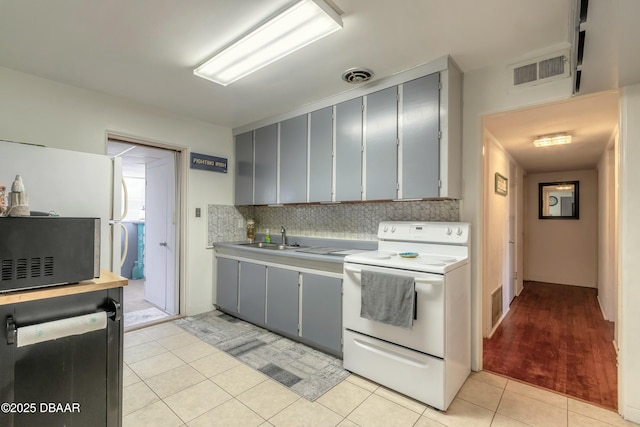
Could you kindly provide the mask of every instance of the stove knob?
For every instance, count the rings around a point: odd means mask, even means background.
[[[449,227],[446,230],[446,234],[449,235],[451,235],[453,230]]]
[[[392,226],[391,228],[391,232],[394,233],[396,230],[395,226]]]
[[[383,232],[387,232],[388,230],[388,226],[384,226],[383,228]]]
[[[461,236],[463,234],[463,230],[461,228],[457,228],[456,230],[456,234],[459,236]]]

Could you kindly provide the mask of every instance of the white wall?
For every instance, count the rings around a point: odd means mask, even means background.
[[[0,67],[0,139],[33,143],[59,148],[101,154],[106,154],[106,132],[110,131],[143,139],[186,148],[191,151],[232,159],[233,150],[231,129],[180,117],[163,111],[96,92],[54,82]],[[208,204],[233,204],[233,162],[229,161],[230,168],[228,174],[215,173],[197,170],[189,170],[187,176],[186,205],[186,254],[185,267],[186,315],[212,310],[212,257],[207,248],[207,224],[206,215],[195,219],[195,208],[200,207],[205,213]]]
[[[560,80],[511,94],[507,92],[507,63],[465,73],[463,88],[463,193],[461,207],[461,220],[472,223],[471,256],[472,282],[472,358],[472,369],[479,370],[482,366],[482,280],[483,274],[482,255],[483,193],[483,138],[482,118],[484,115],[507,111],[522,107],[566,99],[570,98],[572,91],[571,79]],[[555,46],[548,50],[553,51],[568,46]],[[533,52],[531,56],[537,56],[541,52]]]
[[[640,220],[640,193],[637,189],[640,185],[640,106],[640,84],[623,88],[621,99],[620,151],[620,178],[619,187],[620,205],[619,228],[619,293],[618,297],[619,321],[620,368],[618,378],[620,383],[619,406],[627,419],[640,423],[640,349],[640,296],[640,287],[637,282],[640,275]]]
[[[527,196],[527,210],[525,214],[525,242],[527,255],[525,262],[525,280],[588,287],[597,287],[598,267],[598,191],[597,171],[591,170],[527,175],[525,181]],[[538,184],[544,182],[563,182],[565,181],[579,181],[579,219],[538,219]]]
[[[518,168],[499,142],[489,132],[485,130],[485,153],[487,173],[485,177],[485,228],[486,236],[483,255],[484,276],[483,281],[483,336],[490,336],[494,327],[492,323],[492,293],[502,286],[502,311],[501,316],[507,312],[511,301],[515,295],[513,272],[510,268],[510,257],[515,257],[514,249],[509,242],[512,237],[510,233],[511,208],[513,200],[518,195],[514,191],[519,179]],[[506,196],[495,193],[495,176],[496,172],[507,178],[509,190]],[[517,262],[514,258],[513,267],[517,269]]]
[[[598,268],[598,299],[605,319],[616,323],[617,315],[617,246],[616,233],[617,229],[616,190],[616,184],[615,179],[617,174],[615,161],[618,138],[617,133],[604,151],[597,167],[598,173]]]

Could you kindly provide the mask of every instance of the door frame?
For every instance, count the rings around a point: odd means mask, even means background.
[[[178,316],[184,315],[186,311],[187,292],[186,287],[186,246],[187,226],[186,221],[187,217],[187,176],[189,168],[189,164],[188,147],[131,135],[116,131],[106,130],[105,134],[104,153],[107,154],[107,146],[110,140],[155,148],[175,151],[177,153],[176,170],[177,183],[176,188],[176,242],[178,246],[178,252],[176,270],[176,281],[178,288],[179,308]]]

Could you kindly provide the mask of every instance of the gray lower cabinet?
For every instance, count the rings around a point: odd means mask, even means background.
[[[298,332],[299,296],[299,274],[297,271],[268,266],[267,271],[267,326],[276,330],[290,335],[297,336]]]
[[[236,136],[235,145],[235,152],[236,160],[235,165],[236,169],[235,180],[235,205],[252,205],[254,193],[253,183],[254,173],[254,162],[253,131],[250,131]]]
[[[342,354],[342,279],[313,274],[303,273],[302,280],[301,337],[313,342],[335,354]]]
[[[238,261],[225,258],[217,258],[216,281],[216,303],[220,309],[230,313],[237,313],[238,309]]]
[[[278,149],[278,135],[277,124],[274,124],[255,130],[254,144],[255,166],[255,185],[254,204],[258,205],[265,204],[273,204],[277,203],[277,171]]]
[[[239,261],[238,295],[239,301],[238,310],[239,314],[246,320],[259,325],[265,325],[266,280],[266,266],[247,262]]]
[[[300,340],[309,345],[340,357],[342,353],[342,279],[273,266],[268,266],[221,257],[217,257],[217,306],[225,312],[266,328]]]

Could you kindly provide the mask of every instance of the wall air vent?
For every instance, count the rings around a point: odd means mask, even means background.
[[[570,58],[568,50],[565,52],[557,53],[533,59],[509,66],[509,73],[510,77],[509,88],[516,88],[532,86],[563,78],[569,77],[570,73],[569,58]]]

